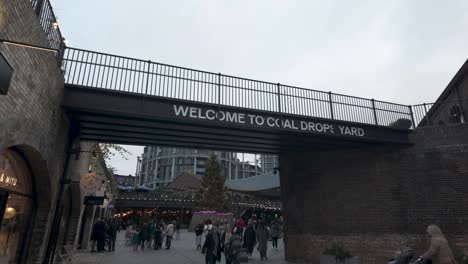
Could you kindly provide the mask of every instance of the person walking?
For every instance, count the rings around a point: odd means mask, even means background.
[[[115,219],[111,219],[108,223],[107,234],[108,232],[109,240],[109,251],[115,251],[116,238],[118,230],[118,224],[116,220]]]
[[[228,250],[227,248],[230,241],[231,235],[232,237],[232,229],[231,229],[229,224],[226,223],[221,234],[221,240],[222,250],[224,253],[226,261],[227,264],[228,262]]]
[[[267,259],[267,251],[268,245],[267,243],[270,236],[270,232],[267,227],[262,220],[258,222],[258,227],[256,231],[258,246],[257,248],[260,253],[260,256],[261,260]]]
[[[235,221],[236,234],[237,232],[240,235],[242,235],[243,232],[245,227],[245,223],[243,219],[241,218],[243,217],[238,217],[240,218]]]
[[[148,223],[144,222],[142,226],[140,232],[140,238],[141,246],[141,250],[144,251],[145,246],[145,242],[148,240],[149,236],[149,230]]]
[[[278,239],[280,235],[280,227],[278,221],[275,219],[272,224],[271,226],[271,230],[272,246],[274,249],[278,250]]]
[[[429,225],[426,230],[431,239],[431,241],[429,249],[417,259],[415,263],[423,263],[427,260],[431,260],[433,264],[457,264],[455,259],[446,239],[441,230],[437,225]]]
[[[201,250],[202,246],[201,247],[203,231],[203,226],[200,222],[195,228],[196,242],[196,251]]]
[[[220,224],[218,223],[220,222],[216,222],[212,229],[212,233],[214,242],[214,247],[213,251],[214,257],[214,263],[218,262],[216,261],[221,261],[221,254],[222,248],[221,237],[219,229]]]
[[[205,254],[205,260],[206,264],[215,264],[215,248],[216,246],[215,239],[213,235],[213,228],[207,230],[207,232],[208,232],[205,238],[205,241],[202,248],[202,254]]]
[[[247,253],[249,256],[250,259],[252,256],[253,250],[256,243],[256,233],[253,222],[251,221],[249,221],[249,222],[246,228],[245,228],[243,236],[244,248],[246,248]]]
[[[148,225],[148,233],[147,248],[151,248],[154,240],[154,235],[156,226],[155,221],[150,221],[150,223]]]
[[[209,219],[205,221],[204,230],[205,237],[208,233],[210,229],[211,230],[213,226],[211,220]]]
[[[154,249],[156,250],[161,249],[163,240],[163,234],[162,225],[158,224],[157,224],[154,230]]]
[[[140,231],[138,227],[134,230],[133,235],[132,241],[133,245],[133,251],[138,251],[138,248],[140,244]]]
[[[96,246],[98,238],[98,235],[96,227],[97,223],[101,220],[99,219],[97,219],[95,223],[93,225],[91,236],[91,252],[96,252]]]
[[[169,250],[171,246],[171,242],[174,232],[174,225],[175,221],[173,222],[168,224],[165,231],[166,239],[166,250]]]
[[[225,250],[226,264],[238,264],[241,262],[246,262],[248,261],[248,257],[246,252],[244,248],[242,248],[242,242],[241,237],[234,229],[232,232],[228,242],[225,247]]]
[[[105,247],[106,231],[106,226],[103,220],[99,219],[95,225],[94,230],[92,231],[96,232],[97,248],[97,252],[101,252],[105,251]]]

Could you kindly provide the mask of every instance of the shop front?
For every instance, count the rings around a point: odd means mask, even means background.
[[[0,220],[1,224],[0,229],[0,264],[7,263],[20,263],[24,261],[27,255],[28,242],[28,234],[30,231],[32,215],[35,207],[31,172],[26,163],[19,153],[10,149],[0,151]]]

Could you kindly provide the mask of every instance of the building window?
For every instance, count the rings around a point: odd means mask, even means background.
[[[461,110],[459,106],[457,105],[455,105],[450,108],[450,123],[462,123],[464,122]]]

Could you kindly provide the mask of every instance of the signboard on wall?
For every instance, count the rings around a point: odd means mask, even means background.
[[[104,196],[85,196],[84,199],[84,205],[103,205],[104,203]]]
[[[8,91],[13,73],[13,69],[4,57],[0,52],[0,94],[5,95],[9,92]]]

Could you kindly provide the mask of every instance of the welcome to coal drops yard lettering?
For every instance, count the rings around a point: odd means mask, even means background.
[[[173,106],[174,114],[178,117],[183,117],[193,119],[215,121],[263,127],[288,129],[300,131],[305,131],[313,133],[333,134],[340,135],[361,137],[365,136],[365,130],[359,127],[333,124],[324,122],[315,122],[304,120],[287,118],[283,117],[283,118],[265,115],[220,110],[208,108],[203,108],[190,106],[178,105],[174,104]]]

